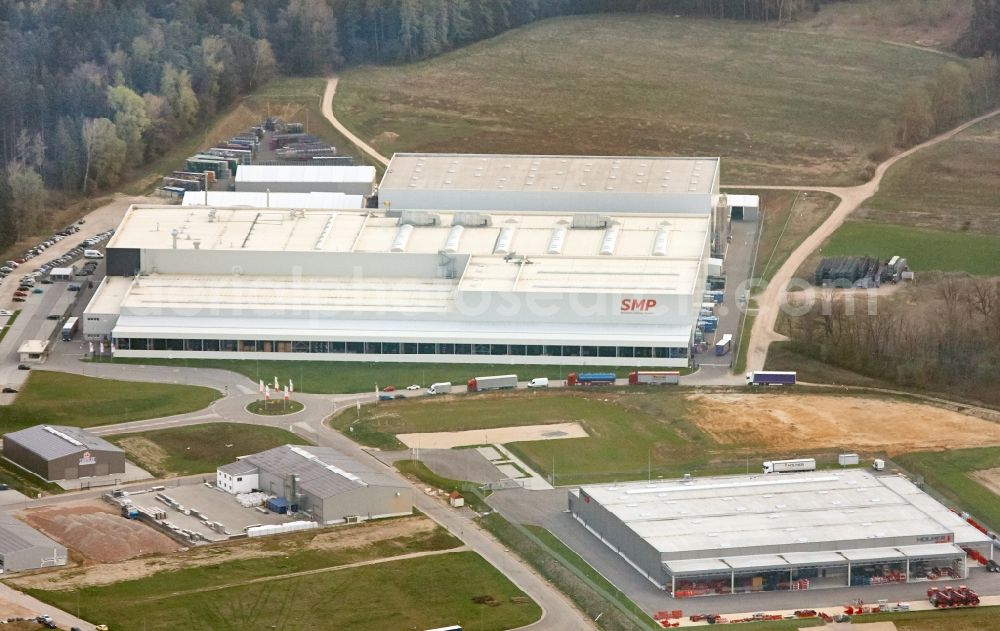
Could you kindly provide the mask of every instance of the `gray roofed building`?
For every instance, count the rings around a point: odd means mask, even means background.
[[[0,567],[4,572],[25,570],[46,567],[65,565],[67,561],[67,552],[65,547],[7,513],[0,513]]]
[[[38,425],[3,435],[3,457],[47,480],[61,480],[121,473],[125,472],[125,455],[122,449],[91,433],[76,427],[49,425]]]
[[[332,448],[312,446],[285,445],[246,457],[217,469],[217,486],[233,494],[259,490],[287,500],[294,510],[310,514],[321,523],[337,523],[408,514],[412,511],[412,490],[408,485],[366,463],[361,462]]]

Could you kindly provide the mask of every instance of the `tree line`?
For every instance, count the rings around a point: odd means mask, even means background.
[[[956,393],[991,404],[1000,404],[1000,375],[995,368],[1000,362],[1000,279],[952,274],[926,275],[921,287],[906,289],[904,295],[877,300],[877,313],[869,313],[867,299],[849,297],[829,302],[817,302],[805,316],[786,318],[791,350],[836,366],[908,387]]]

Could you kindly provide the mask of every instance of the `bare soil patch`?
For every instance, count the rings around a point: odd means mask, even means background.
[[[120,440],[119,444],[130,456],[133,461],[141,463],[144,467],[161,476],[171,476],[176,474],[165,467],[170,456],[163,448],[145,437],[131,436]]]
[[[991,469],[976,471],[969,474],[971,478],[980,483],[994,493],[1000,496],[1000,467]]]
[[[577,421],[560,423],[526,426],[505,427],[447,432],[433,432],[398,434],[397,439],[408,447],[445,449],[462,446],[544,440],[588,437],[589,435]]]
[[[416,516],[409,518],[346,527],[341,526],[282,539],[278,546],[273,538],[267,537],[193,548],[177,554],[166,554],[150,558],[125,560],[121,562],[70,569],[21,577],[11,582],[20,588],[36,588],[49,590],[76,589],[82,587],[104,585],[151,576],[157,572],[212,565],[244,559],[285,556],[289,549],[302,545],[320,551],[354,548],[399,537],[430,533],[436,526],[429,518]]]
[[[757,446],[765,448],[801,450],[832,447],[881,451],[890,454],[916,450],[955,449],[1000,444],[1000,424],[958,412],[930,406],[888,399],[845,396],[797,395],[784,393],[775,395],[745,394],[693,395],[689,398],[698,406],[691,417],[700,428],[722,444]]]
[[[111,507],[95,501],[64,506],[29,509],[20,513],[20,518],[69,547],[78,551],[90,560],[102,563],[112,563],[151,553],[165,553],[177,551],[181,547],[167,536],[138,521],[121,518]]]

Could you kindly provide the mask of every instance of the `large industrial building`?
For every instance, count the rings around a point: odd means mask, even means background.
[[[992,539],[900,476],[882,476],[856,470],[686,479],[681,480],[585,486],[569,493],[570,513],[593,534],[647,578],[676,597],[877,584],[941,578],[954,579],[968,577],[965,546],[992,558]]]
[[[357,209],[364,208],[366,203],[364,195],[349,195],[342,193],[316,192],[297,193],[277,192],[196,191],[186,191],[181,205],[188,206],[238,207],[246,207],[263,209],[272,208],[335,209]]]
[[[130,208],[106,249],[107,274],[84,313],[85,338],[113,340],[116,354],[123,357],[233,358],[490,363],[529,363],[576,366],[597,365],[686,367],[707,276],[711,218],[707,213],[614,213],[435,211],[400,212],[298,209],[260,209],[137,205]]]
[[[125,472],[125,455],[122,449],[95,435],[76,427],[45,425],[38,425],[3,435],[3,457],[23,468],[47,480],[70,480]]]
[[[17,520],[11,513],[0,512],[0,573],[12,572],[67,565],[67,549],[26,524]]]
[[[370,166],[265,165],[239,165],[235,179],[235,192],[287,192],[292,193],[329,192],[368,196],[373,194],[376,176],[375,168]]]
[[[285,445],[246,457],[217,469],[217,487],[229,493],[236,494],[260,491],[279,498],[289,511],[307,514],[320,523],[329,524],[352,522],[410,514],[412,510],[413,500],[411,487],[334,449],[326,447]]]

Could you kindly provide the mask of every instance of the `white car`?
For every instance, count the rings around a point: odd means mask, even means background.
[[[406,390],[413,391],[420,390],[421,388],[422,387],[416,384],[413,384],[406,387]]]
[[[4,309],[0,309],[0,316],[12,316],[13,312],[9,310]]]

